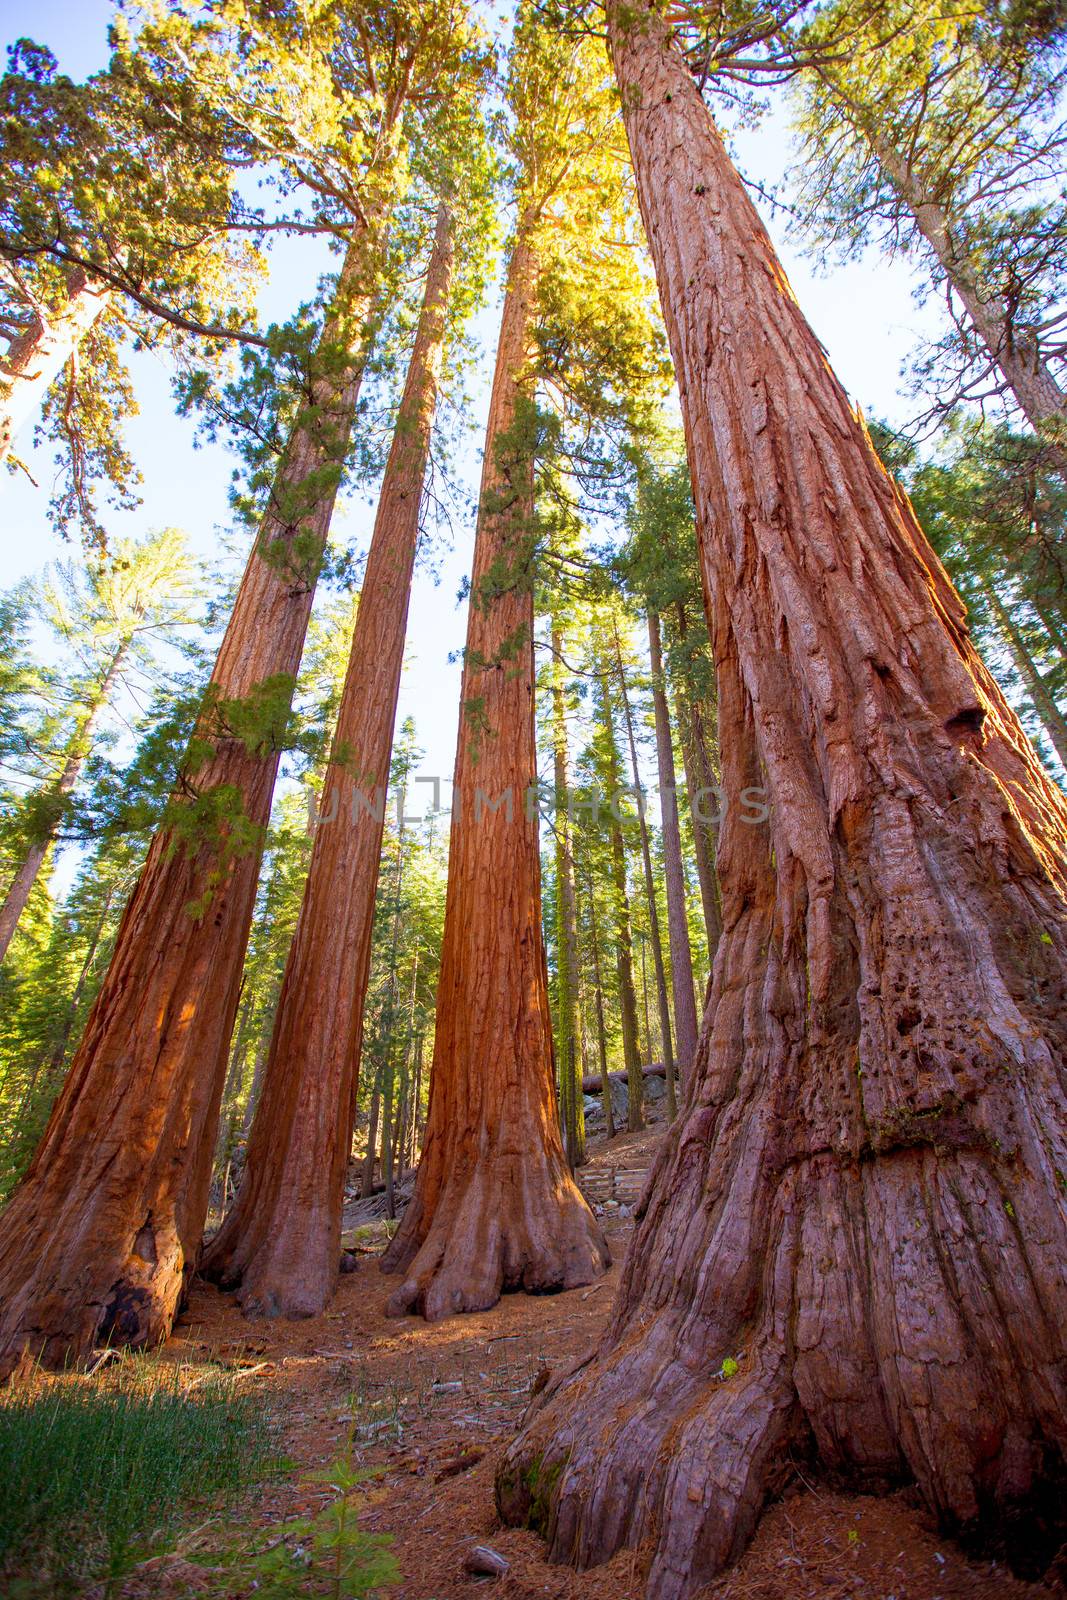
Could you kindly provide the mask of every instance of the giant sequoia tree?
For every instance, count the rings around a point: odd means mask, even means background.
[[[299,661],[333,506],[344,473],[366,351],[368,316],[381,279],[386,218],[403,177],[401,119],[423,96],[432,107],[439,100],[429,75],[465,54],[470,35],[463,15],[446,6],[425,14],[397,4],[384,17],[271,17],[258,55],[242,35],[240,51],[227,56],[208,27],[203,83],[248,121],[251,96],[260,93],[261,139],[288,142],[307,161],[290,172],[343,184],[339,200],[347,244],[335,291],[303,380],[287,406],[291,430],[269,482],[266,507],[172,803],[125,912],[108,971],[38,1151],[0,1226],[0,1371],[28,1349],[48,1363],[81,1358],[98,1339],[139,1344],[167,1334],[199,1245],[206,1211],[217,1120],[265,829]],[[289,68],[308,73],[319,94],[311,129],[282,120],[289,108],[275,98]],[[184,64],[200,36],[180,34],[178,60]],[[154,43],[166,55],[168,34]]]
[[[609,3],[609,38],[681,393],[718,677],[726,811],[722,832],[723,931],[692,1091],[658,1161],[610,1328],[594,1359],[556,1380],[499,1472],[500,1510],[543,1523],[556,1556],[587,1564],[650,1541],[652,1596],[690,1594],[742,1549],[767,1497],[805,1457],[861,1485],[912,1479],[943,1521],[964,1530],[1055,1507],[1067,1455],[1067,1202],[1067,1083],[1067,807],[971,645],[961,604],[828,365],[662,19]],[[769,819],[747,822],[742,790],[765,788]]]
[[[535,784],[532,546],[533,468],[531,429],[530,340],[537,284],[536,248],[529,237],[534,219],[524,214],[512,248],[487,429],[461,700],[461,726],[454,779],[447,904],[426,1137],[415,1193],[382,1265],[406,1276],[388,1302],[395,1313],[416,1309],[430,1319],[492,1305],[506,1287],[542,1291],[587,1283],[609,1263],[599,1226],[570,1177],[560,1137],[552,1070],[552,1036],[542,932],[537,815],[526,796]]]
[[[379,503],[333,745],[323,784],[314,848],[299,922],[290,951],[238,1200],[205,1256],[205,1272],[227,1287],[238,1286],[245,1310],[306,1316],[320,1312],[337,1281],[345,1169],[348,1159],[394,722],[401,677],[409,597],[455,254],[455,222],[451,206],[443,203],[438,216],[422,311]]]
[[[570,340],[551,338],[581,270],[581,226],[597,203],[610,207],[618,185],[606,139],[615,111],[586,46],[552,40],[532,14],[524,15],[517,31],[510,82],[517,175],[517,223],[511,249],[487,430],[473,568],[454,788],[447,901],[427,1131],[414,1195],[382,1266],[405,1275],[389,1302],[392,1312],[417,1311],[432,1319],[493,1304],[503,1289],[552,1290],[591,1281],[609,1262],[603,1235],[568,1172],[558,1126],[545,952],[543,948],[537,810],[529,798],[537,783],[534,714],[534,592],[540,531],[535,511],[535,459],[546,448],[535,398],[555,348],[566,353],[556,374],[558,394],[568,394],[567,369],[576,363]]]

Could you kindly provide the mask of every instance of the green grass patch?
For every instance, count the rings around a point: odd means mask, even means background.
[[[64,1596],[92,1582],[111,1592],[135,1563],[166,1548],[173,1533],[203,1501],[226,1501],[276,1468],[275,1441],[262,1409],[250,1396],[237,1394],[231,1381],[213,1376],[192,1391],[182,1393],[179,1371],[143,1359],[126,1363],[123,1372],[106,1384],[70,1378],[37,1392],[13,1390],[0,1397],[0,1591],[9,1597]]]

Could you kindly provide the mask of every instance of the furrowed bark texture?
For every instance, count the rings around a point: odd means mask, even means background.
[[[0,463],[9,455],[15,435],[40,407],[46,393],[66,363],[87,334],[108,308],[112,292],[79,268],[71,273],[68,282],[68,298],[62,307],[52,313],[40,307],[24,331],[12,340],[0,364]]]
[[[391,752],[423,491],[454,261],[454,226],[450,211],[440,208],[422,310],[378,507],[329,765],[326,770],[309,874],[276,1012],[271,1047],[238,1198],[204,1256],[203,1273],[237,1293],[246,1313],[310,1317],[323,1310],[338,1277],[344,1178],[350,1143]]]
[[[527,547],[533,495],[532,455],[523,431],[523,402],[529,394],[530,330],[536,287],[536,260],[521,228],[510,263],[488,424],[474,557],[454,789],[445,920],[427,1129],[415,1191],[382,1265],[406,1276],[389,1301],[391,1313],[420,1312],[430,1320],[495,1304],[503,1290],[549,1291],[589,1282],[608,1265],[608,1251],[599,1227],[569,1174],[560,1138],[553,1082],[552,1038],[541,922],[540,870],[536,808],[527,808],[527,791],[535,784],[533,602]]]
[[[625,33],[613,2],[608,23],[642,209],[679,379],[718,674],[726,809],[720,850],[724,924],[693,1086],[651,1178],[611,1325],[593,1361],[557,1381],[507,1456],[497,1481],[501,1513],[545,1527],[554,1557],[588,1565],[649,1540],[653,1600],[690,1595],[739,1553],[794,1457],[868,1487],[913,1478],[944,1524],[965,1530],[1061,1516],[1067,1417],[1067,1198],[1065,804],[968,640],[963,609],[902,496],[885,474],[806,322],[678,52],[653,18]],[[770,821],[745,825],[742,790],[766,787]]]
[[[214,668],[201,734],[215,752],[182,780],[178,795],[224,803],[223,821],[188,838],[167,829],[157,833],[121,923],[109,968],[35,1159],[0,1219],[0,1376],[27,1350],[50,1367],[84,1359],[98,1341],[142,1345],[167,1336],[202,1236],[222,1088],[288,700],[300,659],[319,565],[350,434],[363,365],[368,248],[362,233],[350,247],[322,344],[331,353],[312,385],[312,407],[298,418]],[[252,747],[227,723],[226,704],[253,705],[266,686],[282,689],[267,733]],[[225,850],[225,833],[236,824],[242,832],[235,850]]]

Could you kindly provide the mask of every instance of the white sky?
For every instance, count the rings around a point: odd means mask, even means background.
[[[903,392],[900,370],[935,314],[914,305],[909,272],[875,258],[822,272],[784,237],[784,222],[757,201],[783,258],[796,295],[848,391],[868,414],[903,422],[915,407]],[[193,448],[193,423],[174,417],[167,370],[160,359],[146,354],[132,358],[141,414],[130,425],[127,439],[143,475],[142,506],[134,513],[110,517],[107,527],[114,536],[135,536],[162,524],[185,528],[194,550],[208,554],[229,522],[227,495],[232,463],[221,447]],[[397,716],[413,715],[425,755],[421,772],[451,779],[458,715],[459,665],[448,660],[464,643],[465,609],[455,599],[462,578],[469,570],[474,526],[469,522],[456,527],[456,547],[438,560],[440,583],[424,571],[416,577],[410,613],[408,659]],[[0,475],[0,590],[39,570],[48,560],[78,554],[51,531],[46,510],[52,471],[47,454],[31,450],[28,428],[16,444],[42,486],[36,491],[23,476]],[[28,9],[23,0],[0,0],[0,42],[5,46],[25,32],[51,48],[66,73],[77,79],[106,64],[107,0],[38,0]],[[282,242],[274,253],[271,280],[261,303],[267,317],[284,318],[309,295],[324,264],[320,243],[298,239]],[[768,189],[776,182],[790,158],[784,109],[759,129],[737,137],[737,148],[743,169]],[[473,393],[472,438],[460,461],[467,487],[475,495],[481,456],[479,435],[487,404],[499,294],[474,324],[482,352]],[[373,520],[373,501],[357,495],[337,508],[333,536],[365,552]]]

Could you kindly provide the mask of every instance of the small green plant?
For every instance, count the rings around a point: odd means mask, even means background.
[[[269,1542],[239,1553],[229,1565],[224,1588],[215,1592],[226,1596],[235,1588],[254,1588],[258,1600],[304,1600],[311,1595],[335,1600],[361,1600],[399,1581],[400,1573],[391,1551],[392,1536],[367,1532],[358,1526],[358,1497],[363,1484],[381,1474],[377,1471],[356,1466],[350,1450],[325,1469],[309,1475],[306,1482],[326,1485],[332,1492],[326,1503],[312,1516],[294,1518],[272,1529]]]
[[[720,1379],[726,1380],[736,1375],[739,1370],[739,1364],[737,1360],[729,1356],[723,1359],[720,1371],[718,1375]]]
[[[135,1563],[163,1549],[193,1506],[208,1499],[229,1499],[274,1468],[272,1437],[262,1412],[249,1397],[237,1395],[231,1382],[212,1377],[191,1393],[182,1393],[179,1370],[145,1359],[126,1362],[120,1376],[106,1387],[88,1380],[68,1379],[40,1391],[13,1390],[0,1398],[0,1592],[13,1597],[64,1596],[96,1582],[110,1595]]]

